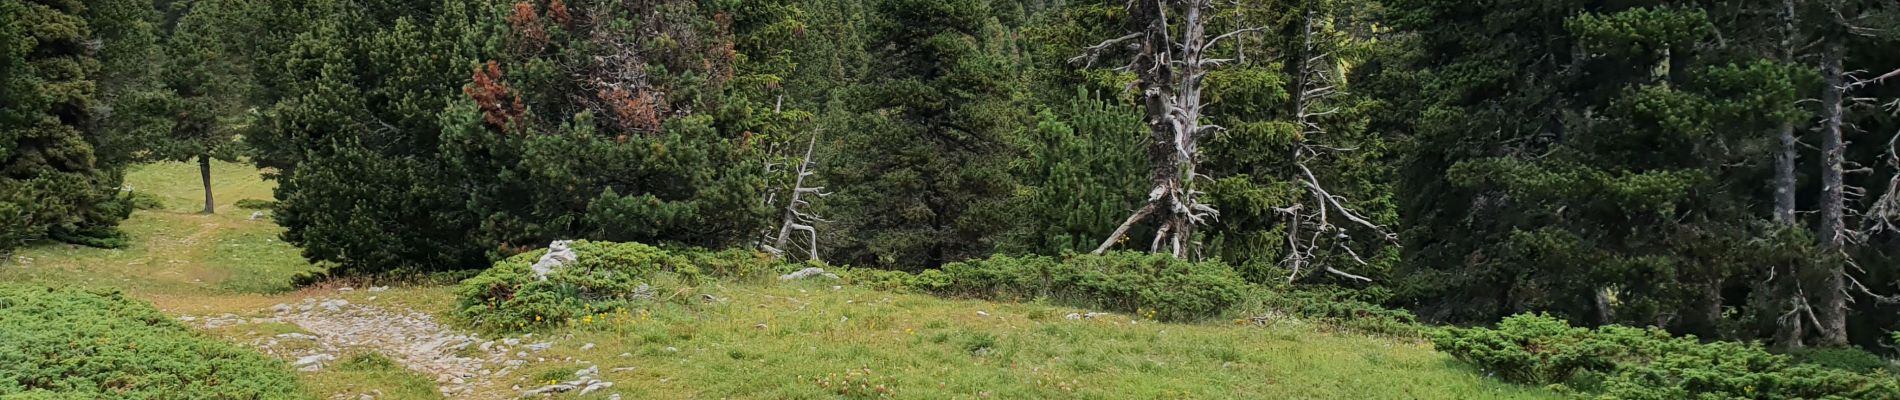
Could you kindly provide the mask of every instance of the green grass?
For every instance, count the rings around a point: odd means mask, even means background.
[[[200,214],[203,204],[201,183],[195,163],[160,163],[135,167],[127,176],[128,185],[136,191],[151,193],[163,200],[163,209],[138,211],[120,226],[133,240],[125,249],[102,249],[55,243],[42,243],[20,250],[13,260],[0,267],[0,281],[122,289],[132,294],[153,296],[170,295],[277,293],[290,290],[288,276],[317,269],[301,258],[298,249],[277,239],[282,230],[267,219],[249,220],[250,212],[231,205],[241,199],[270,199],[272,185],[259,177],[257,170],[244,164],[214,163],[213,185],[219,205],[217,215]]]
[[[674,303],[640,311],[606,315],[546,335],[567,338],[540,358],[593,360],[605,371],[628,366],[634,370],[605,373],[617,391],[630,398],[876,398],[883,394],[899,398],[1117,398],[1482,399],[1557,398],[1555,394],[1492,381],[1421,343],[1324,332],[1316,327],[1288,323],[1272,327],[1167,324],[1133,320],[1121,315],[1089,320],[1065,320],[1063,316],[1076,310],[1039,305],[960,301],[818,284],[731,283],[701,292],[724,299],[719,303],[688,305]],[[538,377],[572,373],[573,364],[556,364],[525,370],[518,385],[531,386]],[[586,352],[578,349],[587,342],[598,346]]]
[[[1077,310],[1043,305],[954,300],[819,283],[780,284],[776,281],[714,284],[683,295],[661,307],[614,315],[535,336],[560,338],[555,348],[528,358],[546,357],[492,386],[499,391],[483,397],[512,398],[511,386],[536,387],[585,367],[565,358],[597,363],[614,388],[585,398],[602,399],[615,392],[628,399],[743,398],[761,399],[909,398],[1088,398],[1509,399],[1558,398],[1554,393],[1494,381],[1420,342],[1367,337],[1288,322],[1270,327],[1137,323],[1122,315],[1073,322],[1062,317]],[[132,238],[131,247],[115,250],[44,244],[21,250],[19,259],[0,267],[0,281],[120,289],[171,314],[258,314],[275,303],[293,303],[310,296],[342,297],[354,303],[413,309],[447,318],[455,304],[452,287],[397,288],[375,294],[314,288],[293,291],[287,282],[297,272],[317,270],[277,237],[283,229],[232,205],[241,199],[270,199],[271,184],[246,165],[219,163],[213,169],[220,214],[201,215],[202,198],[195,164],[163,163],[139,167],[128,176],[131,187],[160,196],[166,207],[138,212],[122,226]],[[321,372],[296,374],[310,398],[352,398],[369,393],[380,399],[440,399],[432,380],[376,355],[356,354]],[[267,324],[209,331],[208,336],[236,343],[298,328]],[[721,300],[703,304],[697,295],[709,294]],[[584,352],[578,347],[591,342],[598,346]]]
[[[377,399],[437,399],[442,398],[433,381],[406,369],[395,361],[376,353],[358,353],[342,356],[340,362],[320,372],[303,374],[303,381],[311,398],[335,398],[336,394],[343,394],[345,398],[358,398],[354,395],[368,394]]]

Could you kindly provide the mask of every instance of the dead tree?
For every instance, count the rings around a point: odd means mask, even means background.
[[[1201,124],[1203,82],[1209,70],[1232,60],[1208,57],[1207,52],[1223,41],[1259,28],[1246,28],[1208,38],[1205,31],[1211,0],[1132,0],[1128,2],[1130,33],[1089,47],[1070,62],[1091,65],[1105,53],[1125,48],[1134,53],[1129,63],[1119,69],[1135,73],[1150,140],[1148,155],[1152,188],[1143,207],[1138,209],[1092,252],[1103,253],[1120,241],[1135,224],[1152,220],[1158,227],[1149,251],[1159,252],[1164,248],[1175,257],[1184,257],[1192,245],[1195,227],[1219,215],[1214,208],[1198,200],[1203,193],[1191,188],[1198,175],[1198,140],[1208,133],[1218,131],[1221,127]]]
[[[1799,348],[1804,346],[1803,337],[1806,332],[1803,316],[1811,309],[1806,306],[1805,295],[1799,278],[1800,274],[1795,265],[1776,265],[1771,271],[1769,282],[1772,286],[1778,301],[1788,301],[1786,311],[1776,319],[1777,330],[1774,337],[1776,346],[1784,348]],[[1772,218],[1775,223],[1790,228],[1798,227],[1800,223],[1796,216],[1796,170],[1799,146],[1793,121],[1781,123],[1777,132],[1779,147],[1776,157],[1775,199]],[[1796,27],[1797,11],[1796,0],[1784,0],[1780,12],[1783,33],[1780,44],[1782,61],[1790,63],[1796,62],[1798,39],[1801,33]]]
[[[817,134],[813,133],[794,173],[791,188],[779,228],[775,234],[768,235],[771,244],[760,243],[761,249],[779,258],[784,258],[785,249],[791,244],[791,236],[798,232],[809,233],[809,241],[803,245],[809,256],[809,260],[820,260],[815,224],[827,221],[805,210],[811,205],[810,197],[823,197],[830,194],[823,192],[823,187],[807,187],[806,179],[815,174],[814,152],[817,142]],[[768,197],[768,204],[774,201],[772,197]]]
[[[1314,138],[1324,137],[1326,131],[1320,119],[1339,111],[1325,106],[1323,102],[1337,94],[1336,70],[1331,53],[1322,48],[1314,30],[1316,13],[1309,12],[1305,18],[1301,56],[1297,66],[1296,87],[1293,109],[1296,125],[1302,130],[1301,141],[1295,145],[1291,159],[1299,174],[1296,178],[1311,197],[1310,201],[1303,200],[1275,210],[1287,216],[1286,234],[1288,253],[1281,263],[1291,271],[1287,281],[1292,282],[1300,277],[1302,272],[1314,260],[1317,250],[1339,249],[1360,265],[1368,264],[1351,246],[1352,233],[1345,227],[1335,223],[1335,217],[1349,224],[1363,227],[1381,236],[1382,241],[1397,242],[1397,236],[1386,227],[1370,220],[1348,205],[1342,196],[1330,192],[1309,165],[1329,153],[1349,152],[1357,149],[1327,146],[1313,142]],[[1345,272],[1332,266],[1321,265],[1319,270],[1346,278],[1370,282],[1370,278]]]

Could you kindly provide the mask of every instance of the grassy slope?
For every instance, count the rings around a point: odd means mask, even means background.
[[[213,182],[218,214],[200,215],[203,205],[202,188],[196,164],[160,163],[137,167],[127,175],[128,186],[161,197],[164,209],[138,211],[120,227],[133,239],[125,249],[100,249],[45,242],[19,251],[14,260],[0,262],[0,282],[17,282],[47,285],[119,289],[133,296],[149,300],[169,314],[246,313],[313,294],[292,291],[287,279],[296,273],[318,269],[302,259],[298,249],[277,239],[282,229],[265,218],[250,221],[251,210],[238,209],[233,203],[242,199],[271,199],[272,184],[259,178],[256,169],[244,164],[214,163]],[[426,395],[435,395],[431,380],[383,363],[353,363],[347,367],[299,375],[312,399],[378,391],[386,393],[415,393],[414,386],[426,387]],[[256,335],[276,333],[229,329],[207,334],[234,341],[247,340]]]
[[[1042,305],[960,301],[809,283],[749,282],[700,289],[720,301],[690,306],[670,305],[639,313],[616,315],[536,337],[559,337],[557,347],[537,356],[549,359],[511,377],[524,388],[587,366],[560,360],[571,358],[597,363],[624,398],[837,398],[874,397],[880,383],[896,398],[1241,398],[1410,399],[1555,398],[1550,393],[1488,381],[1425,344],[1333,333],[1293,323],[1262,327],[1134,323],[1123,315],[1077,322],[1061,318],[1074,310]],[[268,199],[270,186],[244,165],[218,164],[213,173],[221,214],[196,215],[203,203],[194,165],[169,163],[140,167],[128,179],[137,188],[161,195],[167,208],[136,213],[124,226],[134,239],[130,249],[108,250],[46,245],[23,250],[15,263],[0,267],[0,281],[121,288],[174,314],[247,313],[308,296],[339,296],[361,303],[368,293],[339,294],[325,289],[291,290],[284,282],[293,273],[315,269],[298,257],[296,249],[275,239],[282,229],[230,205],[240,199]],[[388,398],[435,398],[430,381],[388,363],[368,358],[300,377],[314,398],[380,391]],[[398,305],[444,315],[454,301],[447,287],[399,288],[380,294],[379,307]],[[269,333],[246,328],[209,332],[234,341]],[[841,390],[847,381],[865,389]]]
[[[677,305],[606,317],[605,322],[581,323],[555,334],[568,336],[547,357],[572,357],[600,363],[602,370],[630,366],[636,369],[606,374],[630,398],[833,398],[840,394],[876,394],[875,385],[884,385],[895,398],[1129,398],[1445,399],[1542,398],[1550,395],[1487,380],[1423,344],[1325,332],[1292,322],[1268,328],[1134,322],[1122,315],[1086,320],[1066,320],[1064,315],[1081,310],[1035,304],[1010,304],[954,300],[811,283],[738,283],[704,290],[719,301],[690,307]],[[575,366],[549,366],[527,371],[529,376],[557,376],[574,371]],[[866,383],[871,389],[839,389]],[[587,342],[598,345],[590,351],[579,351]]]

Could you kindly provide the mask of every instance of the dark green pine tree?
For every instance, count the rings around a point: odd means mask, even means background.
[[[842,232],[836,260],[863,265],[881,265],[903,268],[933,267],[943,263],[987,254],[1006,225],[1003,203],[1015,190],[1007,168],[1014,153],[1007,138],[1027,117],[1014,102],[1012,62],[1001,53],[1003,33],[994,18],[988,0],[889,0],[876,3],[871,29],[872,70],[868,83],[845,97],[858,116],[837,133],[828,149],[826,181],[838,192],[829,201]]]
[[[93,78],[100,66],[91,49],[92,32],[84,16],[86,5],[77,1],[13,1],[0,2],[5,17],[0,28],[8,38],[0,52],[1,86],[5,103],[0,109],[0,163],[0,252],[7,252],[29,241],[46,237],[97,245],[112,245],[116,222],[126,214],[122,206],[114,206],[115,187],[105,187],[115,172],[104,170],[96,162],[92,145],[98,133],[91,124],[98,87]]]
[[[368,23],[375,10],[359,13],[347,8],[333,8],[324,20],[314,21],[315,30],[301,34],[287,53],[282,76],[287,97],[266,114],[254,143],[260,143],[259,165],[279,167],[278,206],[274,218],[287,228],[285,239],[303,248],[307,259],[333,263],[331,274],[363,274],[393,271],[429,271],[483,266],[486,254],[467,239],[476,222],[464,206],[463,197],[437,159],[437,110],[458,92],[444,52],[452,46],[435,46],[423,25],[403,16],[382,26]]]
[[[197,163],[204,194],[203,214],[215,213],[211,171],[212,160],[236,161],[241,148],[237,134],[248,95],[249,68],[232,46],[243,33],[226,29],[242,16],[243,2],[224,0],[173,1],[170,13],[173,17],[162,40],[162,56],[157,78],[163,93],[156,108],[162,125],[169,129],[149,143],[152,158]]]
[[[1788,70],[1727,53],[1710,14],[1697,7],[1577,1],[1478,5],[1465,2],[1412,0],[1393,2],[1398,28],[1418,34],[1412,68],[1382,76],[1413,92],[1383,94],[1422,114],[1406,123],[1414,141],[1400,181],[1408,226],[1401,298],[1437,319],[1482,320],[1522,311],[1550,311],[1591,323],[1634,323],[1710,335],[1719,333],[1729,287],[1747,287],[1763,251],[1746,240],[1766,214],[1750,208],[1749,196],[1764,187],[1760,173],[1770,159],[1763,133],[1789,116],[1785,102],[1738,103],[1726,99],[1756,96],[1788,100]],[[1737,115],[1765,116],[1753,130],[1734,127]]]
[[[1093,250],[1104,236],[1126,217],[1127,210],[1141,206],[1142,192],[1148,181],[1143,178],[1147,169],[1141,146],[1143,127],[1139,116],[1126,105],[1117,104],[1079,90],[1067,102],[1041,111],[1035,116],[1036,126],[1019,140],[1024,156],[1015,163],[1012,174],[1022,185],[1021,194],[1012,200],[1011,221],[1015,228],[997,250],[1004,252],[1055,255],[1066,253],[1083,253]]]
[[[467,207],[482,218],[474,242],[496,255],[507,255],[555,240],[576,238],[714,247],[755,243],[768,212],[761,200],[765,188],[764,149],[788,136],[784,125],[803,118],[775,103],[776,71],[784,71],[770,45],[735,43],[733,28],[775,30],[781,11],[753,7],[735,15],[718,6],[681,0],[644,4],[521,1],[509,4],[498,57],[464,70],[467,84],[442,118],[446,167],[467,192]],[[583,25],[578,21],[613,21]]]
[[[97,165],[107,172],[121,171],[125,165],[148,160],[152,142],[165,136],[164,130],[169,127],[160,108],[167,97],[159,85],[158,73],[163,72],[164,50],[160,43],[165,16],[152,0],[100,0],[90,2],[85,14],[100,46],[97,53],[102,65],[96,79],[99,89],[97,112],[93,116],[96,130],[105,134],[93,135],[93,145]],[[123,180],[122,174],[113,173],[103,184],[107,190],[117,191]]]

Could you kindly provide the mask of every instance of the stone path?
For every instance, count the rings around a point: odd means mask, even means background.
[[[309,334],[289,333],[253,339],[249,344],[268,354],[295,361],[292,366],[304,371],[316,371],[328,367],[342,355],[352,351],[373,351],[384,355],[414,371],[436,378],[439,390],[448,398],[510,398],[513,390],[492,386],[491,382],[508,375],[526,363],[521,357],[510,357],[511,352],[525,354],[547,349],[552,343],[521,344],[521,339],[508,339],[501,342],[488,341],[437,322],[433,316],[424,313],[351,303],[346,300],[333,298],[307,298],[297,304],[278,304],[271,309],[272,316],[248,318],[231,314],[207,317],[184,316],[178,319],[205,328],[219,328],[246,324],[277,323],[294,324]]]

